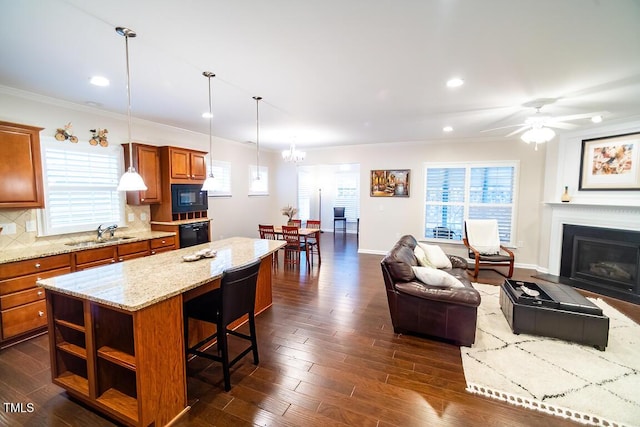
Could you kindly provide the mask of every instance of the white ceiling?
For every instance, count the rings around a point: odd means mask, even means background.
[[[203,70],[218,74],[213,80],[213,134],[237,141],[256,140],[256,106],[252,96],[263,96],[260,106],[260,142],[266,146],[283,149],[295,139],[300,149],[313,146],[502,136],[517,128],[481,133],[482,130],[521,123],[535,111],[522,105],[538,98],[556,98],[556,102],[543,108],[543,113],[555,116],[605,111],[605,120],[634,119],[640,114],[640,0],[203,0],[0,0],[0,85],[82,104],[97,103],[99,109],[126,114],[125,39],[115,32],[116,25],[134,29],[139,36],[130,40],[132,116],[208,134],[208,121],[200,116],[208,109],[208,85]],[[111,79],[111,86],[104,88],[89,85],[89,77],[99,74]],[[446,88],[445,82],[456,75],[466,80],[464,86],[454,89]],[[445,134],[441,129],[449,124],[455,131]],[[574,124],[591,126],[586,118]]]

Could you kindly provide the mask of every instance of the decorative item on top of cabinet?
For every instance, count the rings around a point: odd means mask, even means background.
[[[133,158],[134,166],[143,179],[148,188],[146,191],[131,191],[127,192],[127,203],[130,205],[154,204],[162,202],[161,169],[158,147],[136,143],[133,143]],[[129,144],[123,144],[125,161],[125,167],[129,168]]]
[[[197,151],[172,147],[168,147],[169,159],[170,183],[192,183],[196,181],[200,183],[204,182],[206,175],[206,164],[205,157],[206,153]]]
[[[59,141],[63,141],[68,139],[69,141],[73,143],[77,143],[78,142],[78,138],[74,135],[72,133],[72,123],[70,122],[63,127],[65,128],[59,128],[56,130],[55,139]]]
[[[0,151],[5,154],[0,157],[0,202],[0,208],[44,208],[44,201],[40,141],[39,133],[43,128],[5,122],[0,122]]]
[[[90,144],[94,146],[99,145],[102,147],[107,147],[108,145],[107,137],[108,131],[107,129],[103,129],[97,128],[99,129],[91,129],[90,132],[92,132],[92,137],[89,142]]]

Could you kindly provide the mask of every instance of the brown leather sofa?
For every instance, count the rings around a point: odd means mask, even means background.
[[[475,340],[477,308],[480,303],[480,293],[472,287],[467,271],[467,263],[462,257],[447,255],[451,261],[453,268],[444,270],[462,282],[465,287],[444,287],[425,284],[416,279],[412,266],[417,266],[418,262],[414,254],[414,249],[418,242],[412,235],[404,235],[393,247],[381,262],[381,266],[386,288],[389,307],[395,333],[408,333],[431,336],[451,341],[459,345],[470,346]]]

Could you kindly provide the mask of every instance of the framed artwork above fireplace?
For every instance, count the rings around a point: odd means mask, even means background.
[[[640,133],[627,134],[586,140],[582,141],[579,189],[583,191],[588,190],[640,190]]]

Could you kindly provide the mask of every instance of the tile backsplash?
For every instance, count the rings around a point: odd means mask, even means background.
[[[68,234],[53,236],[37,237],[37,209],[0,209],[0,226],[5,227],[0,234],[0,250],[21,249],[36,246],[43,246],[55,244],[62,244],[87,239],[95,237],[96,232],[88,232]],[[150,210],[149,206],[139,206],[125,205],[125,210],[126,228],[122,228],[128,233],[150,231]],[[133,222],[128,220],[133,218]]]

